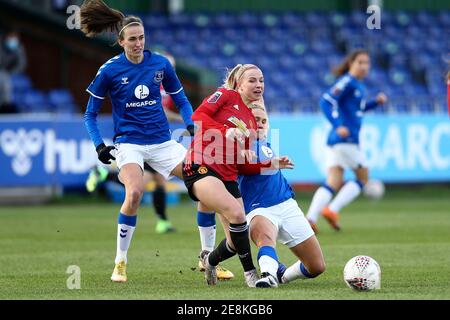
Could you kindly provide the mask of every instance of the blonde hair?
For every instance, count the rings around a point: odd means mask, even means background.
[[[265,107],[264,100],[262,99],[260,100],[254,101],[249,104],[248,107],[251,110],[258,109],[263,111],[267,113],[267,111]]]
[[[252,69],[259,69],[256,65],[252,64],[237,64],[233,69],[229,70],[227,70],[227,74],[224,80],[223,88],[224,87],[228,89],[236,90],[239,82],[246,71]]]

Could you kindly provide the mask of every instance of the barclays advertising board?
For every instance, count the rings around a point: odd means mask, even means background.
[[[4,117],[0,118],[0,186],[37,186],[42,185],[83,186],[89,170],[98,163],[93,145],[89,138],[81,116],[64,117],[40,115],[42,116]],[[371,170],[371,176],[387,182],[437,182],[450,181],[450,119],[445,115],[397,116],[366,116],[361,134],[361,147],[366,157],[366,162]],[[296,165],[295,170],[285,170],[285,175],[291,183],[321,183],[325,176],[325,142],[330,125],[320,116],[310,116],[292,115],[286,116],[272,115],[270,119],[272,147],[276,153],[290,156]],[[97,121],[104,140],[110,143],[113,135],[112,119],[108,116],[100,116]],[[178,141],[181,125],[171,125]],[[184,137],[181,141],[184,146],[188,146],[190,140]]]

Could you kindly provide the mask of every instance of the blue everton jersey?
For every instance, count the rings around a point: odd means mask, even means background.
[[[363,83],[348,73],[338,79],[331,89],[324,93],[320,100],[320,105],[322,110],[332,125],[332,128],[328,136],[327,145],[333,145],[339,143],[348,143],[359,144],[359,134],[362,122],[362,117],[364,112],[377,106],[375,100],[367,103],[364,98],[366,89]],[[344,126],[348,128],[350,132],[349,136],[345,138],[340,137],[336,132],[336,128],[340,126]]]
[[[167,118],[162,107],[160,90],[161,84],[169,95],[178,95],[183,89],[179,80],[173,68],[168,59],[158,54],[145,50],[143,62],[136,64],[131,63],[123,53],[111,59],[101,66],[95,78],[87,90],[92,96],[98,99],[104,99],[108,93],[111,99],[115,134],[114,143],[157,144],[170,140],[171,135]],[[98,112],[98,110],[90,110],[88,105],[87,113]],[[192,115],[192,108],[188,102],[190,111]],[[190,115],[185,118],[189,121]]]
[[[280,170],[270,172],[273,174],[267,174],[245,175],[240,175],[238,179],[239,185],[243,200],[246,214],[257,208],[267,208],[281,203],[289,199],[294,197],[294,193]],[[268,142],[259,140],[254,142],[253,149],[257,154],[257,161],[262,162],[274,158],[275,155]]]

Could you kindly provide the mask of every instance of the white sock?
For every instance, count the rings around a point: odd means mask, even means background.
[[[307,214],[307,219],[313,221],[313,222],[317,222],[319,215],[321,212],[327,205],[331,200],[333,196],[333,193],[327,188],[323,186],[322,186],[318,189],[317,189],[314,195]]]
[[[282,281],[283,283],[287,283],[292,281],[296,279],[308,279],[313,277],[307,272],[307,271],[303,264],[302,265],[301,261],[298,261],[294,263],[294,264],[287,268],[282,277]]]
[[[279,262],[267,255],[262,255],[258,260],[258,262],[260,269],[261,274],[265,272],[266,272],[277,278],[277,272],[279,264]]]
[[[348,181],[340,190],[329,206],[329,209],[334,212],[340,212],[340,210],[351,202],[360,194],[362,189],[362,185],[361,185],[355,181]]]
[[[130,226],[125,224],[118,224],[117,243],[117,249],[115,261],[115,264],[119,263],[121,260],[125,260],[125,263],[127,263],[127,252],[129,248],[131,241],[135,228],[134,226]]]
[[[198,228],[199,230],[201,245],[202,250],[213,251],[215,246],[216,236],[216,226],[214,225],[215,226],[203,227],[199,226]]]

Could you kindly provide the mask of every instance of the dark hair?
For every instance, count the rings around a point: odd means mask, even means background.
[[[139,17],[133,16],[126,16],[118,10],[111,8],[101,0],[85,0],[81,8],[80,13],[81,31],[86,34],[87,37],[92,37],[103,32],[108,31],[116,33],[118,38],[122,39],[123,29],[126,26],[130,24],[138,24],[143,25],[142,21]]]
[[[358,56],[362,54],[369,55],[368,51],[364,49],[355,49],[355,50],[348,54],[340,65],[339,65],[332,70],[333,74],[337,77],[339,77],[343,75],[349,71],[351,65],[355,60]]]

